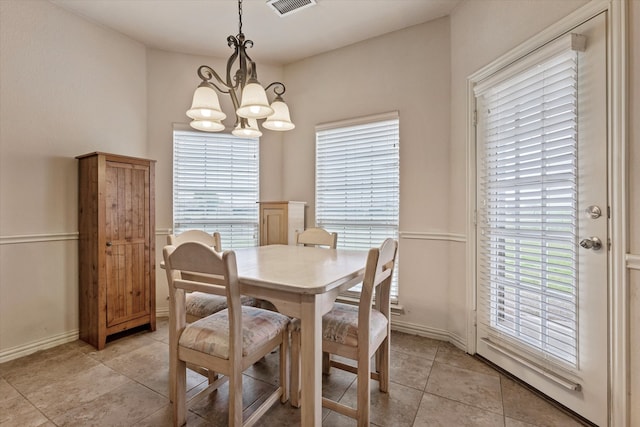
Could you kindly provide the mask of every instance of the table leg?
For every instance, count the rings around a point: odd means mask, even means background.
[[[321,370],[322,364],[322,313],[320,309],[320,303],[316,295],[308,295],[309,300],[302,303],[301,319],[301,425],[306,427],[321,426],[322,422],[322,374]]]

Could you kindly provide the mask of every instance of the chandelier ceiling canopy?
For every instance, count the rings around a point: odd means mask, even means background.
[[[292,130],[296,126],[291,122],[289,109],[282,97],[286,90],[285,85],[281,82],[273,82],[263,88],[257,78],[256,64],[247,54],[246,49],[253,46],[253,41],[246,39],[242,29],[242,0],[238,0],[239,31],[236,36],[231,35],[227,37],[227,43],[229,47],[233,47],[234,51],[227,62],[225,79],[221,78],[217,72],[207,65],[200,66],[197,72],[202,81],[195,91],[191,108],[185,113],[193,120],[189,123],[195,129],[211,132],[221,131],[226,128],[222,122],[227,115],[222,111],[216,91],[230,96],[235,112],[236,120],[232,134],[237,136],[250,137],[259,137],[263,133],[259,130],[257,120],[265,119],[261,126],[267,129],[278,131]],[[275,95],[273,102],[269,104],[266,92],[271,89]],[[234,65],[239,67],[233,72]]]

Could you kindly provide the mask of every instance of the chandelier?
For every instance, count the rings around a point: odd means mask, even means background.
[[[226,114],[221,110],[219,100],[216,91],[230,96],[235,112],[236,120],[232,134],[236,136],[249,137],[259,137],[263,133],[258,129],[257,119],[267,119],[261,124],[264,128],[276,131],[285,131],[293,129],[295,125],[291,122],[289,109],[282,97],[286,90],[285,85],[280,82],[273,82],[263,88],[257,80],[256,64],[246,52],[246,47],[253,47],[253,41],[245,39],[245,35],[242,31],[242,0],[238,0],[239,30],[237,36],[231,35],[227,37],[227,45],[234,48],[234,52],[227,61],[226,74],[224,81],[211,67],[204,65],[199,67],[197,73],[202,81],[195,91],[191,108],[185,114],[192,119],[190,126],[198,130],[212,132],[222,131],[226,128],[221,122],[226,118]],[[273,102],[269,104],[266,91],[272,89],[275,96]],[[232,74],[232,69],[237,61],[239,68]]]

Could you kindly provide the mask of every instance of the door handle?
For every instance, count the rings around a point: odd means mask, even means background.
[[[113,242],[110,241],[106,242],[106,246],[109,247],[113,246],[112,245],[112,243]]]
[[[595,251],[599,250],[602,246],[602,242],[601,241],[598,237],[592,236],[593,237],[582,239],[580,242],[580,246],[581,246],[586,249],[592,249]]]

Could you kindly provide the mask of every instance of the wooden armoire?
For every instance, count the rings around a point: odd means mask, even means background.
[[[98,152],[76,157],[79,161],[79,320],[80,338],[100,350],[104,348],[108,336],[139,326],[147,325],[151,331],[156,329],[155,308],[155,214],[154,171],[155,161]]]

